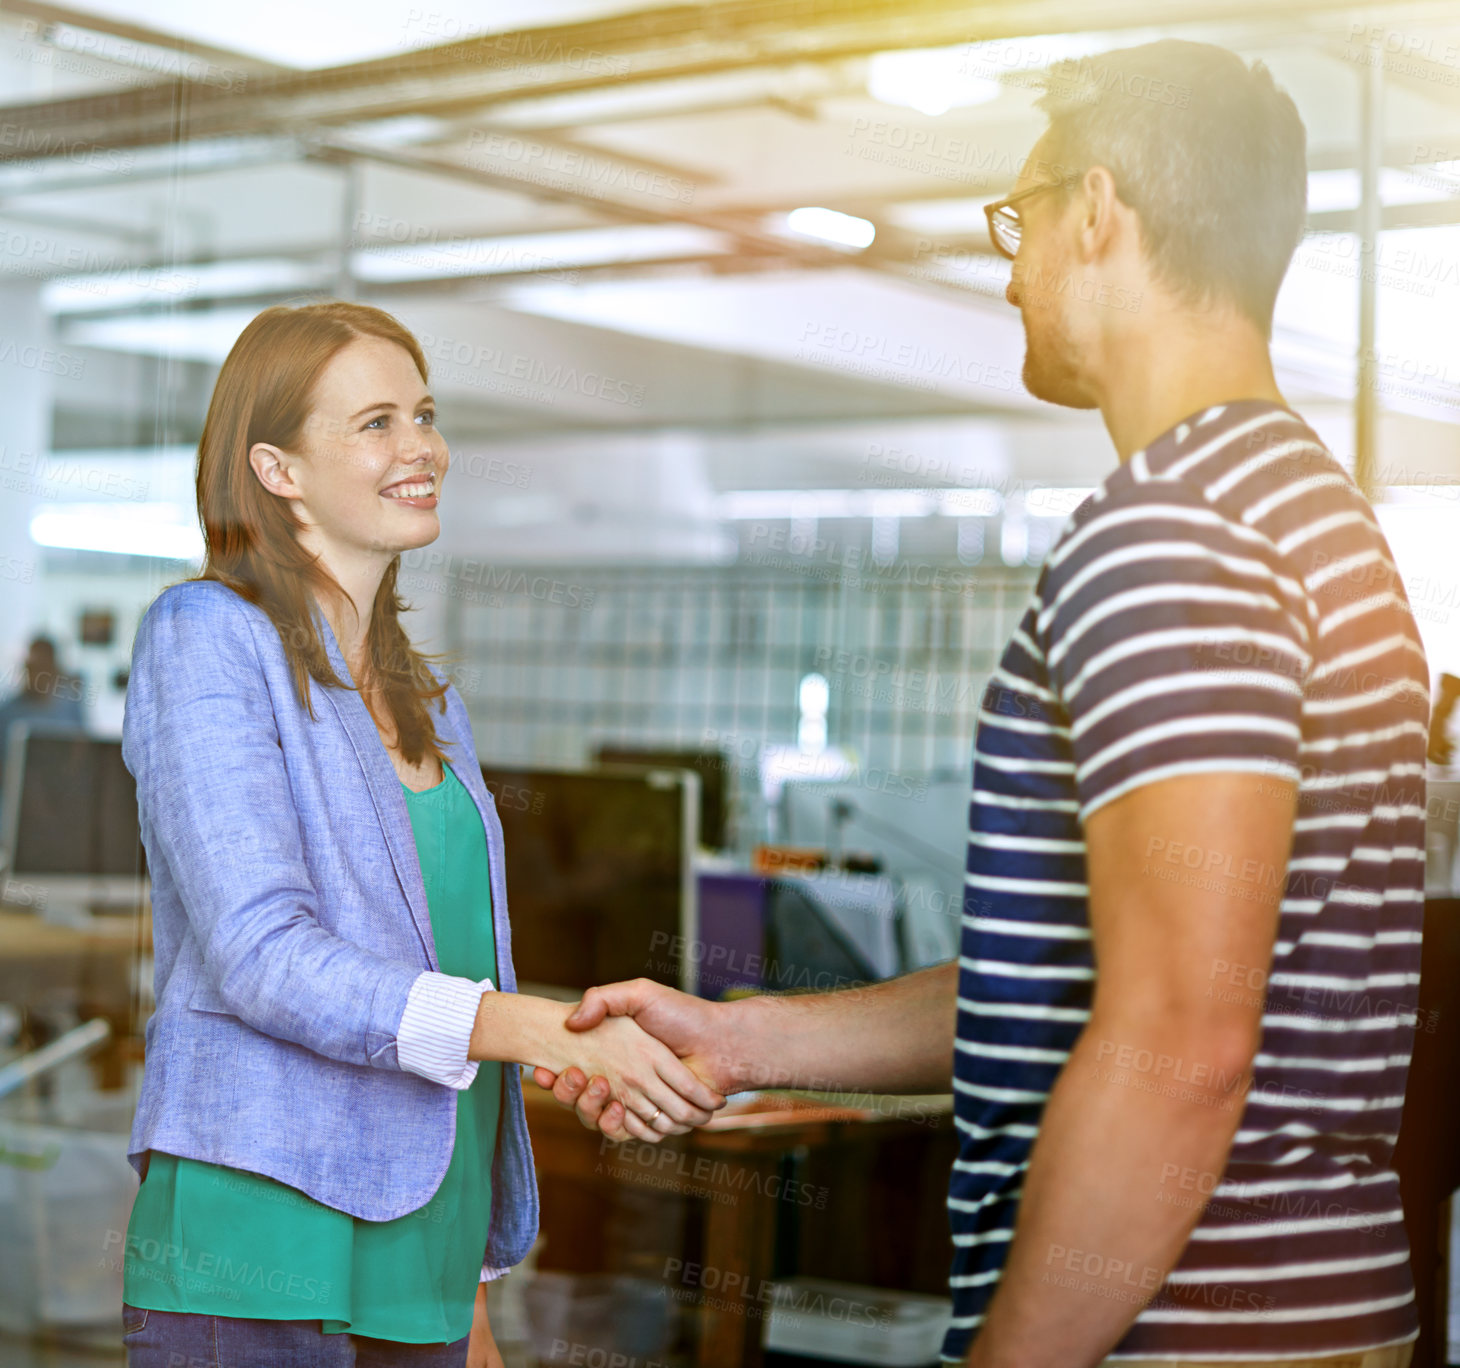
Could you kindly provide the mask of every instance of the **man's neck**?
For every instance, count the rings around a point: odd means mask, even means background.
[[[1101,386],[1098,404],[1121,463],[1185,419],[1219,404],[1245,399],[1264,399],[1280,405],[1286,403],[1276,383],[1265,339],[1247,319],[1236,319],[1191,329],[1161,330],[1121,339],[1107,384]]]

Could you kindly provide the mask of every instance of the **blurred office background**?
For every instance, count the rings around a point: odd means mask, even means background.
[[[12,1],[0,15],[0,653],[5,879],[0,938],[0,1363],[116,1361],[121,1239],[135,1182],[124,1156],[151,992],[150,942],[131,791],[117,752],[132,634],[157,592],[196,571],[201,545],[190,488],[196,444],[217,368],[245,322],[267,304],[339,296],[387,307],[422,338],[451,455],[438,543],[402,558],[416,641],[449,653],[506,826],[519,976],[570,997],[596,981],[642,973],[704,993],[832,986],[890,976],[955,954],[971,747],[981,693],[1063,521],[1115,460],[1097,414],[1055,410],[1022,391],[1023,333],[979,206],[1007,192],[1042,127],[1035,81],[1050,62],[1170,35],[1220,43],[1268,62],[1309,129],[1309,229],[1279,298],[1273,346],[1281,388],[1368,492],[1393,543],[1435,672],[1460,668],[1455,539],[1460,512],[1460,22],[1448,4],[926,0],[741,0],[665,7],[608,0],[192,6],[174,0]],[[941,1202],[952,1145],[945,1105],[830,1097],[799,1113],[768,1093],[758,1121],[667,1168],[609,1152],[535,1108],[546,1212],[534,1263],[492,1289],[508,1362],[792,1362],[807,1345],[838,1362],[922,1363],[937,1355],[948,1249]],[[881,1336],[859,1338],[845,1322],[723,1308],[736,1277],[774,1282],[787,1306],[830,1279],[885,1310]],[[1425,1250],[1426,1363],[1446,1363],[1443,1206]],[[1443,831],[1434,889],[1451,888]]]

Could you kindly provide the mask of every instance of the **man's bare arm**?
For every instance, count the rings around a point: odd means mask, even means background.
[[[1108,1353],[1175,1265],[1228,1159],[1260,1041],[1265,992],[1223,992],[1224,966],[1240,965],[1265,983],[1274,950],[1282,881],[1269,876],[1287,866],[1296,809],[1296,785],[1248,772],[1175,777],[1139,788],[1094,813],[1086,827],[1090,920],[1099,975],[1090,1018],[1049,1095],[1024,1182],[1014,1236],[993,1298],[967,1361],[976,1368],[1090,1368]],[[1184,880],[1190,850],[1200,851],[1203,877]]]
[[[567,1024],[574,1029],[588,1029],[608,1015],[631,1015],[721,1093],[773,1087],[828,1091],[916,1093],[946,1092],[951,1086],[958,969],[954,961],[882,983],[824,994],[752,997],[727,1003],[710,1003],[643,979],[591,989]],[[556,1076],[540,1068],[534,1077],[563,1104],[575,1106],[583,1123],[624,1139],[622,1109],[609,1101],[606,1085],[573,1067]]]

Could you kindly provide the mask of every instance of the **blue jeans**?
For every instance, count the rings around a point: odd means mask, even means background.
[[[398,1368],[465,1368],[469,1335],[451,1343],[409,1344],[342,1333],[324,1334],[318,1320],[261,1320],[137,1308],[123,1303],[123,1326],[128,1368]]]

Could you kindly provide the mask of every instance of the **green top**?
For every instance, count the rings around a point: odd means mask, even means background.
[[[483,1060],[471,1086],[457,1093],[457,1130],[453,1153],[440,1187],[426,1206],[393,1220],[374,1223],[321,1204],[301,1191],[256,1173],[154,1151],[131,1213],[125,1246],[123,1299],[131,1306],[233,1317],[321,1321],[321,1329],[407,1343],[454,1342],[469,1333],[490,1220],[492,1163],[502,1096],[502,1064]],[[447,765],[443,782],[421,793],[403,787],[415,840],[441,972],[477,980],[497,977],[487,847],[481,816],[467,790]]]

